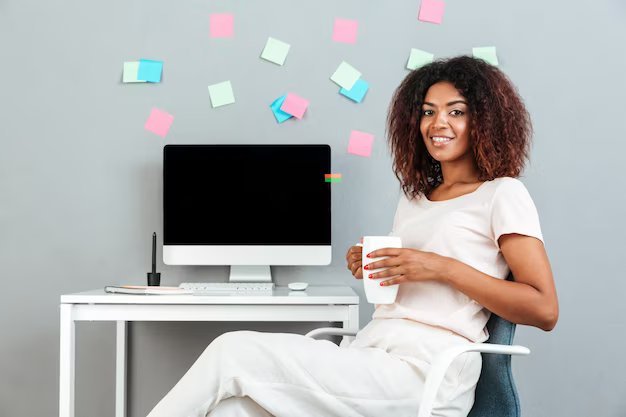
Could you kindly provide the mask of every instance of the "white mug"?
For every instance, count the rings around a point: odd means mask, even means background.
[[[363,269],[363,278],[365,294],[368,302],[375,304],[390,304],[394,303],[399,289],[399,284],[380,286],[380,282],[390,279],[393,277],[375,278],[369,278],[367,275],[383,271],[388,268],[377,268],[379,269],[369,270]],[[374,262],[385,259],[388,257],[367,258],[366,255],[376,250],[384,248],[402,248],[401,238],[394,236],[363,236],[362,253],[362,267]]]

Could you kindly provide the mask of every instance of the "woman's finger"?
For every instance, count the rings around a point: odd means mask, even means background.
[[[390,285],[399,284],[407,281],[406,277],[404,275],[400,275],[400,276],[395,277],[388,280],[382,281],[380,283],[381,286],[386,286]]]
[[[351,255],[349,258],[349,262],[351,263],[359,261],[359,262],[362,261],[362,257],[358,255]]]
[[[400,265],[401,261],[399,257],[397,256],[393,256],[379,261],[369,263],[366,267],[365,269],[368,270],[372,270],[381,268],[392,267],[396,267]]]
[[[354,275],[356,279],[363,279],[362,270],[363,269],[359,267],[357,271],[356,270],[356,274],[352,274]]]
[[[368,277],[374,279],[381,278],[385,278],[392,277],[398,275],[402,275],[403,271],[404,270],[400,267],[391,267],[393,268],[388,268],[384,270],[373,274],[369,273],[366,269],[366,273]]]

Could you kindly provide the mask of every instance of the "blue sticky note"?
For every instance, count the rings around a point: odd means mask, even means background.
[[[283,95],[283,96],[276,99],[270,106],[276,119],[278,123],[282,123],[287,120],[293,117],[293,116],[281,110],[280,108],[285,100],[287,95]]]
[[[139,62],[139,66],[137,74],[137,80],[157,83],[161,81],[161,77],[163,65],[163,61],[158,61],[142,59]]]
[[[348,90],[341,88],[339,92],[341,94],[358,103],[362,101],[365,95],[369,88],[369,83],[362,79],[358,79],[350,90]]]

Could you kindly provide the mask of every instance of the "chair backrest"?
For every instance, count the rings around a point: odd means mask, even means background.
[[[476,389],[475,401],[468,417],[521,417],[519,399],[512,375],[511,364],[511,355],[482,353],[482,371]],[[490,336],[487,343],[512,345],[515,331],[515,324],[514,324],[496,315],[492,314],[487,324],[487,328]],[[514,281],[514,277],[510,273],[506,280]]]

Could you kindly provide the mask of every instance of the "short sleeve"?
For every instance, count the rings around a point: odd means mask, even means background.
[[[491,224],[495,246],[499,248],[498,240],[502,234],[514,233],[534,237],[544,242],[536,207],[528,191],[522,182],[514,178],[507,178],[498,187],[495,192],[492,203],[491,218]]]

